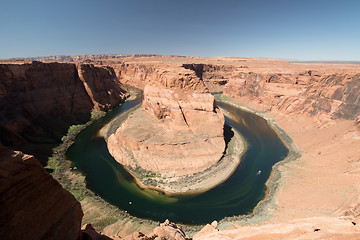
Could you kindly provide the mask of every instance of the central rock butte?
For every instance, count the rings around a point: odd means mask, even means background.
[[[145,170],[170,176],[181,176],[188,175],[203,171],[218,162],[223,155],[225,149],[224,132],[224,116],[216,105],[214,98],[201,80],[192,71],[180,67],[175,69],[165,69],[161,68],[156,71],[155,78],[148,79],[145,86],[142,107],[134,112],[108,140],[109,151],[118,162],[132,169],[140,168]]]

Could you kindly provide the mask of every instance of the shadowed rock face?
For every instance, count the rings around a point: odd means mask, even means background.
[[[84,86],[89,97],[90,97],[91,101],[95,107],[101,110],[108,110],[112,108],[117,105],[124,100],[125,96],[125,90],[121,89],[121,85],[118,80],[115,73],[114,69],[108,66],[96,67],[91,64],[78,64],[77,67],[78,75]]]
[[[126,95],[117,79],[113,69],[110,67],[97,67],[87,64],[53,63],[43,63],[35,61],[29,64],[0,64],[0,141],[7,146],[16,146],[28,143],[55,143],[63,136],[69,125],[89,120],[91,110],[95,107],[102,110],[106,110],[116,106],[125,99]]]
[[[239,69],[248,68],[245,66],[219,65],[213,64],[197,64],[193,63],[191,64],[183,64],[182,66],[187,69],[193,70],[198,77],[202,80],[203,80],[208,89],[213,92],[221,92],[223,89],[224,85],[226,85],[231,77],[233,72],[237,69]]]
[[[181,68],[171,69],[158,69],[156,73],[157,79],[148,79],[144,91],[143,108],[136,111],[114,134],[109,137],[108,144],[109,150],[116,160],[125,165],[135,168],[139,166],[144,169],[160,173],[167,173],[173,175],[186,175],[202,171],[219,161],[223,154],[225,147],[225,143],[223,135],[224,117],[216,105],[213,97],[202,82],[192,71]]]
[[[1,239],[10,239],[14,240],[21,239],[78,239],[80,235],[81,220],[83,215],[80,204],[71,194],[61,187],[61,185],[48,174],[37,160],[32,156],[17,152],[12,151],[0,145],[0,204],[1,214],[0,221],[0,233]]]

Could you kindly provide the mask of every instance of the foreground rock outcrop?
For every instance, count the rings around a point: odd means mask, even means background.
[[[120,238],[114,237],[114,240],[121,240],[119,239],[128,240],[160,240],[164,239],[169,240],[189,240],[192,238],[188,238],[183,230],[174,223],[173,223],[168,220],[167,220],[163,223],[161,223],[159,227],[156,227],[152,233],[146,235],[140,232],[136,232],[133,234],[124,238]]]
[[[36,240],[41,239],[75,239],[79,239],[81,232],[80,230],[83,213],[79,202],[45,171],[37,159],[32,156],[17,152],[12,151],[0,145],[0,207],[1,211],[0,224],[0,233],[1,239],[10,239],[15,240],[32,239]]]
[[[162,69],[157,70],[157,78],[148,80],[144,90],[143,108],[136,111],[108,140],[108,149],[117,161],[133,169],[137,167],[153,172],[178,176],[190,174],[203,171],[219,161],[224,152],[225,144],[223,133],[224,117],[216,105],[213,97],[199,78],[192,71],[180,68],[174,70]]]

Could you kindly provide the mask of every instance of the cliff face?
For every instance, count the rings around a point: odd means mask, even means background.
[[[17,152],[12,151],[0,145],[0,207],[1,211],[0,226],[0,235],[2,239],[11,239],[15,240],[20,239],[78,239],[80,235],[81,220],[83,215],[80,204],[71,194],[61,187],[61,185],[48,174],[37,160],[32,156]]]
[[[125,165],[135,168],[139,166],[144,169],[160,173],[167,173],[173,175],[184,175],[202,171],[219,161],[225,149],[225,144],[223,135],[224,117],[215,104],[214,98],[209,92],[203,83],[192,71],[180,68],[174,70],[164,69],[158,69],[156,73],[157,77],[153,79],[148,79],[144,91],[143,109],[137,110],[114,134],[109,137],[108,144],[109,150],[116,160]]]
[[[219,92],[223,90],[223,88],[228,82],[232,75],[233,71],[240,68],[248,68],[245,66],[221,65],[211,64],[199,64],[193,63],[191,64],[183,64],[182,66],[187,69],[193,70],[200,79],[203,80],[208,89],[212,92]]]
[[[113,64],[116,74],[119,80],[124,83],[134,86],[140,89],[144,89],[147,81],[156,78],[156,72],[158,68],[166,68],[171,69],[175,68],[179,69],[178,64],[173,64],[138,62],[125,62],[121,64]],[[220,65],[213,64],[193,63],[186,63],[181,65],[181,67],[194,71],[194,72],[199,79],[203,81],[206,86],[211,92],[215,92],[222,91],[224,87],[228,82],[232,75],[233,71],[238,69],[242,69],[247,68],[246,66]]]
[[[157,118],[168,122],[172,128],[181,130],[188,129],[195,134],[210,134],[214,136],[223,136],[223,131],[224,117],[220,111],[216,106],[214,98],[209,92],[203,82],[190,71],[179,68],[172,72],[165,69],[159,69],[157,73],[159,78],[148,80],[144,90],[143,108],[151,113]]]
[[[224,90],[224,94],[231,97],[243,99],[246,101],[251,101],[255,104],[260,104],[264,109],[268,110],[273,108],[288,113],[308,114],[313,116],[321,113],[326,115],[330,118],[354,119],[360,112],[360,88],[359,84],[360,78],[360,74],[351,74],[347,75],[341,74],[323,75],[321,76],[310,71],[306,73],[297,75],[287,74],[289,75],[279,74],[273,75],[269,74],[247,73],[241,73],[234,74],[227,85]]]
[[[106,110],[115,106],[124,100],[126,94],[121,88],[120,84],[116,78],[114,71],[109,67],[96,67],[92,65],[80,64],[78,65],[66,63],[49,63],[33,62],[30,64],[0,64],[0,141],[7,146],[15,146],[30,143],[49,143],[58,141],[67,130],[68,126],[88,119],[91,111],[94,107],[102,110]]]
[[[156,66],[152,64],[140,63],[122,63],[122,64],[114,66],[115,71],[117,76],[121,83],[123,83],[131,85],[140,89],[144,89],[146,80],[149,79],[155,79],[156,77],[155,73],[156,69]]]
[[[120,88],[120,84],[115,73],[114,69],[108,66],[100,67],[95,67],[90,64],[78,64],[77,67],[79,77],[83,84],[85,88],[87,93],[95,107],[101,110],[108,110],[117,105],[124,100],[125,96],[125,91]]]

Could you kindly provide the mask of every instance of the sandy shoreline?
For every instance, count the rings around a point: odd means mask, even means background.
[[[223,219],[219,225],[220,233],[213,236],[230,236],[234,234],[240,235],[245,225],[253,228],[267,224],[279,224],[278,228],[286,228],[293,219],[298,219],[313,228],[323,228],[320,221],[313,221],[313,218],[317,218],[338,223],[345,220],[349,226],[353,226],[350,221],[360,222],[360,217],[357,213],[360,205],[360,134],[351,120],[331,119],[323,115],[314,116],[293,114],[288,114],[275,109],[268,111],[257,111],[253,109],[263,109],[247,98],[234,99],[225,97],[226,102],[248,111],[256,113],[266,119],[279,135],[290,151],[288,157],[274,166],[271,176],[267,182],[269,191],[266,198],[257,205],[252,214],[245,216],[231,217]]]
[[[269,220],[272,216],[268,210],[275,205],[274,196],[279,186],[282,172],[279,168],[284,165],[301,157],[302,154],[289,135],[283,129],[279,127],[275,120],[264,115],[265,111],[258,111],[233,99],[222,95],[220,100],[240,109],[257,115],[266,120],[269,126],[275,131],[279,138],[283,143],[289,151],[288,155],[282,160],[276,163],[273,167],[271,174],[268,179],[266,183],[267,188],[265,198],[259,202],[251,213],[247,215],[243,215],[224,218],[224,219],[219,222],[225,226],[230,222],[235,221],[239,221],[243,224],[260,223]]]
[[[235,171],[240,163],[242,156],[246,150],[246,143],[242,136],[232,128],[234,135],[229,143],[226,151],[223,157],[218,163],[203,171],[192,175],[169,177],[171,176],[163,176],[159,174],[141,169],[134,169],[124,166],[127,171],[132,175],[139,186],[144,189],[150,189],[163,192],[168,195],[177,194],[192,194],[206,191],[219,185],[228,179]],[[115,119],[103,127],[100,132],[101,137],[110,136],[109,129],[114,129],[113,123],[119,125],[119,121]],[[117,118],[121,118],[121,123],[125,119],[122,115]],[[132,111],[123,113],[129,116]]]
[[[291,125],[287,118],[281,114],[272,112],[259,112],[252,109],[241,104],[237,105],[235,100],[233,101],[226,101],[226,102],[244,110],[252,112],[264,118],[268,121],[269,125],[273,127],[282,140],[290,150],[289,155],[283,160],[275,165],[267,183],[268,189],[266,196],[255,208],[251,214],[247,215],[242,215],[234,217],[229,217],[220,221],[219,226],[220,229],[226,229],[232,226],[255,224],[271,222],[277,223],[289,219],[289,210],[284,209],[283,207],[279,208],[279,201],[283,201],[283,195],[288,196],[284,191],[284,187],[291,176],[288,174],[290,170],[288,164],[296,163],[300,160],[292,161],[293,159],[297,159],[299,153],[295,144],[286,132],[277,126],[283,127],[285,122]],[[108,226],[106,232],[112,235],[117,231],[114,227],[119,224],[113,224]],[[183,226],[188,231],[192,232],[192,227]],[[146,187],[138,181],[138,184],[142,187]],[[290,154],[293,146],[294,154]],[[290,201],[297,202],[295,198]],[[295,216],[291,214],[291,219]],[[123,222],[120,218],[118,222]],[[137,225],[136,222],[132,223]],[[292,133],[290,137],[293,137]],[[226,178],[222,179],[226,181]],[[284,129],[288,131],[285,127]]]

